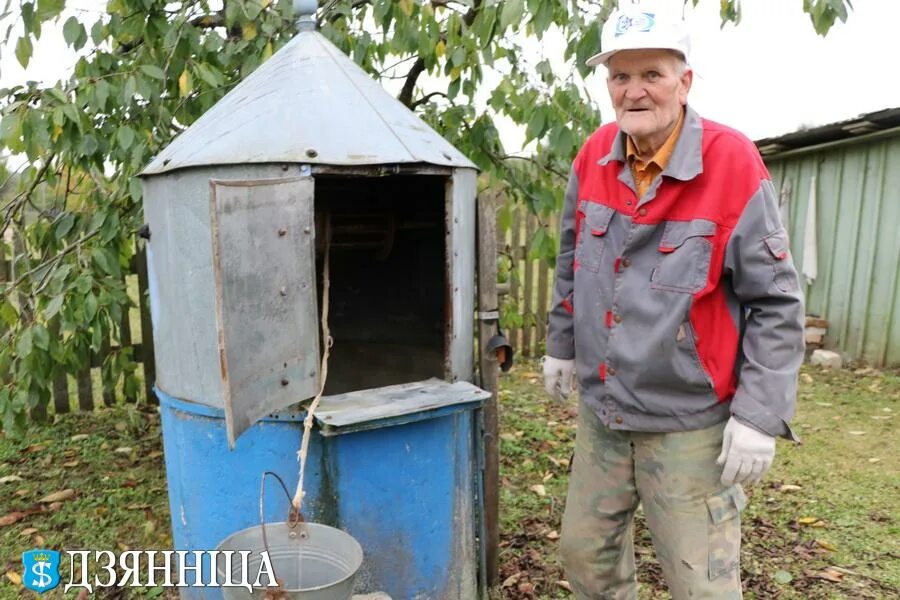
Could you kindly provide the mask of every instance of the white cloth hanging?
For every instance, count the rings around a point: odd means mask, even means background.
[[[817,177],[813,173],[810,183],[810,190],[804,230],[803,257],[801,270],[807,286],[811,285],[817,276],[818,263],[817,257]]]

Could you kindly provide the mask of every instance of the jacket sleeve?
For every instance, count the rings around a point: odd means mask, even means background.
[[[737,374],[738,384],[731,406],[731,414],[741,422],[769,435],[798,440],[788,424],[794,414],[798,373],[804,357],[804,303],[797,273],[790,254],[787,234],[780,218],[774,187],[771,181],[765,180],[745,207],[729,240],[725,256],[725,273],[731,280],[733,291],[742,306],[741,319],[744,325],[741,346],[743,357]]]
[[[578,181],[574,167],[570,174],[565,195],[560,230],[560,246],[556,261],[553,298],[548,318],[546,349],[547,355],[561,359],[571,359],[575,356],[573,319],[574,315],[573,295],[574,279],[574,259],[576,235],[575,229],[578,188]]]

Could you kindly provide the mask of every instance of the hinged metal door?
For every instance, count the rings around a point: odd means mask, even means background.
[[[210,205],[216,301],[219,360],[229,445],[233,448],[238,436],[260,418],[316,394],[319,387],[319,342],[316,293],[314,227],[314,185],[312,177],[260,180],[210,180]]]

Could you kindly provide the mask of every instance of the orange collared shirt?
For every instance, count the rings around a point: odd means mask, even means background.
[[[639,197],[643,197],[656,177],[660,175],[668,163],[673,152],[684,122],[684,110],[681,114],[672,132],[663,144],[649,161],[642,161],[637,154],[637,149],[630,136],[627,136],[626,147],[626,154],[635,182]]]

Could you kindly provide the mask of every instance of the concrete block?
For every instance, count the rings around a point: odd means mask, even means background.
[[[831,369],[841,369],[843,366],[843,360],[840,354],[829,350],[817,349],[812,354],[810,361],[812,365],[816,365]]]

